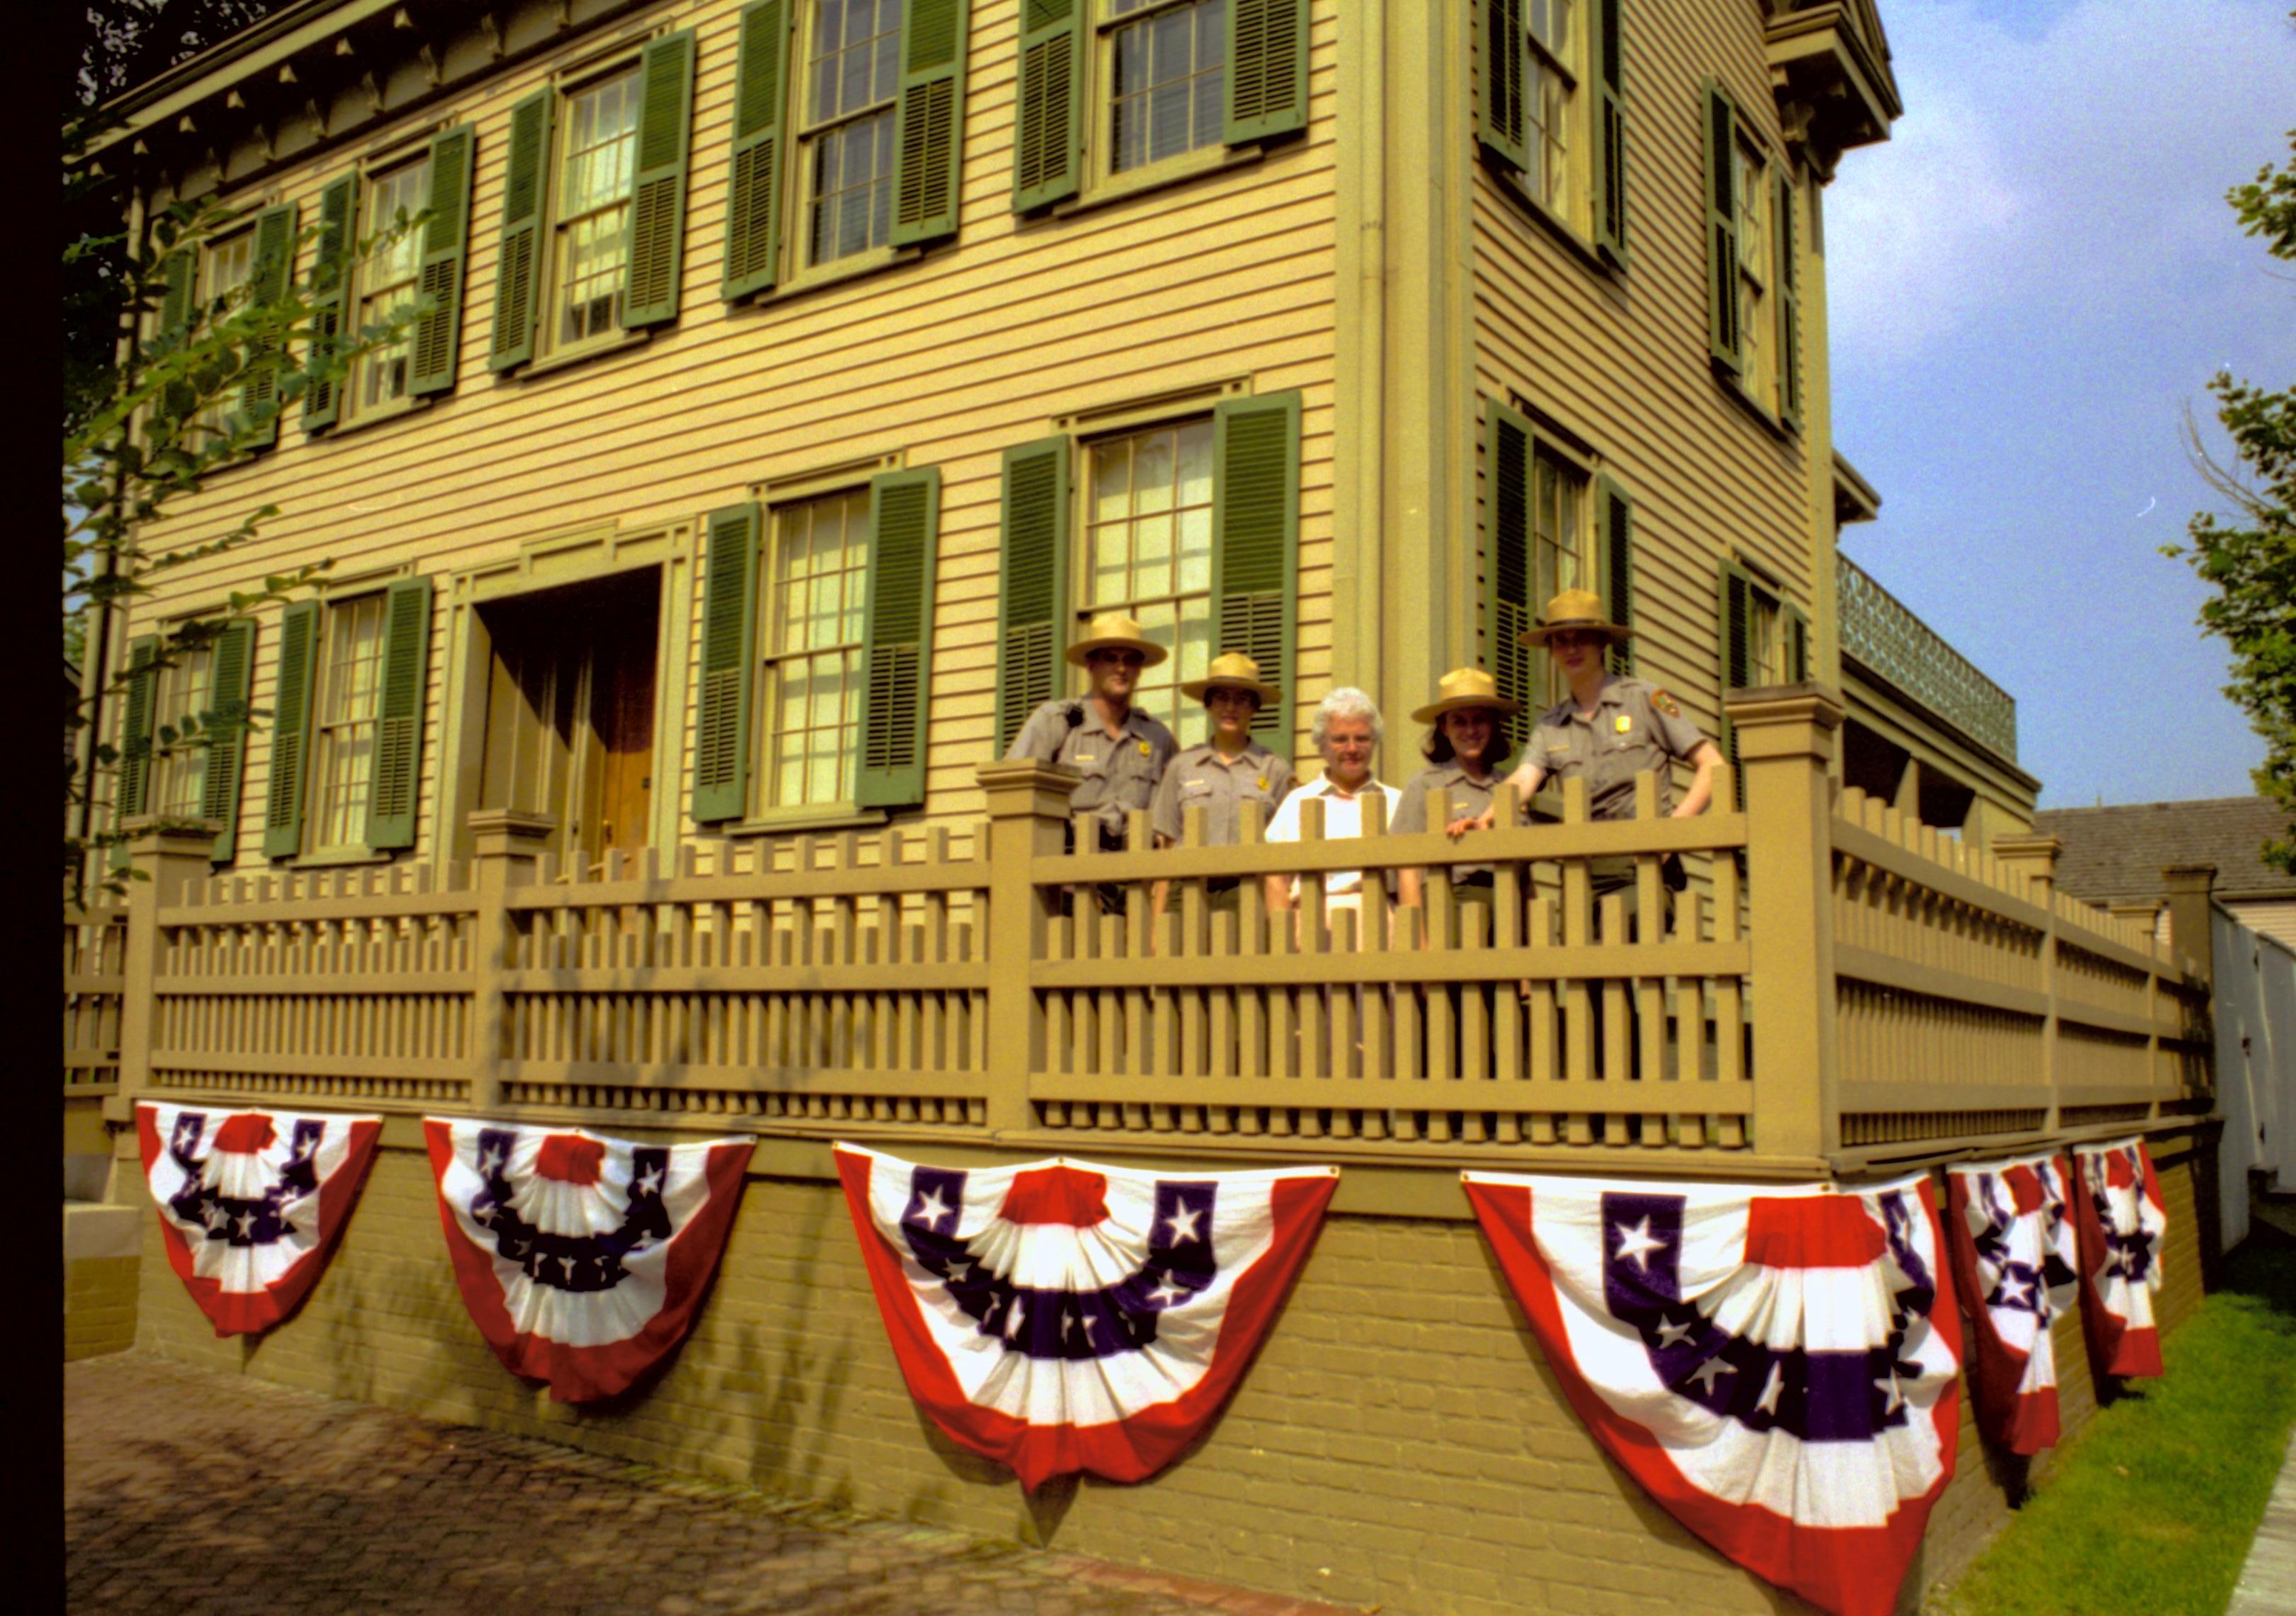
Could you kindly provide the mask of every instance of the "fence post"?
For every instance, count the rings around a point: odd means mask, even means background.
[[[1044,956],[1058,888],[1037,889],[1032,880],[1034,860],[1062,852],[1069,798],[1080,775],[1070,768],[1027,760],[1004,760],[979,766],[976,775],[988,799],[988,917],[985,940],[989,971],[987,1122],[992,1136],[1027,1130],[1033,1122],[1027,1086],[1033,1071],[1046,1069],[1046,1018],[1031,985],[1031,964]]]
[[[160,945],[157,911],[180,904],[189,885],[210,874],[215,841],[222,827],[217,823],[144,817],[127,821],[128,860],[137,876],[127,881],[125,903],[127,918],[122,967],[119,1072],[116,1094],[104,1101],[102,1115],[107,1122],[132,1123],[137,1098],[151,1084],[157,1013],[153,990]]]
[[[1839,700],[1819,685],[1808,683],[1733,692],[1725,705],[1737,739],[1748,831],[1750,978],[1753,1002],[1754,1147],[1766,1154],[1815,1157],[1831,1154],[1839,1148],[1838,1035],[1834,965],[1831,785],[1827,775],[1844,713]]]
[[[504,973],[511,968],[511,949],[514,931],[504,898],[509,890],[534,881],[537,859],[556,824],[552,818],[515,810],[488,810],[471,814],[466,822],[474,838],[472,885],[476,902],[472,940],[472,1003],[468,1102],[474,1112],[488,1112],[501,1104],[501,1067],[509,1040]]]
[[[2054,868],[2064,845],[2060,838],[2035,833],[1995,839],[1990,850],[1999,865],[2027,879],[2033,898],[2046,913],[2039,951],[2040,986],[2046,1001],[2042,1032],[2042,1079],[2049,1095],[2044,1127],[2052,1135],[2061,1127],[2062,1109],[2057,987],[2058,966],[2055,921]]]
[[[2163,866],[2161,873],[2166,903],[2169,910],[2172,956],[2181,956],[2199,989],[2196,999],[2180,999],[2180,1044],[2199,1041],[2206,1053],[2207,1093],[2214,1095],[2213,1031],[2214,1023],[2213,983],[2212,891],[2218,867],[2214,863],[2198,862]],[[2180,1049],[2175,1088],[2181,1098],[2184,1093],[2183,1070],[2184,1052]],[[2156,1005],[2161,987],[2156,974],[2151,980],[2152,996]],[[2153,1046],[2158,1050],[2158,1016],[2155,1009]]]

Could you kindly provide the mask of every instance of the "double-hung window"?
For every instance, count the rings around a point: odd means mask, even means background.
[[[116,806],[121,818],[148,814],[176,820],[209,819],[220,824],[213,857],[226,862],[234,855],[255,630],[252,622],[236,621],[207,644],[177,645],[163,655],[160,636],[141,636],[130,644],[126,699],[121,704],[121,742]]]
[[[805,188],[805,262],[808,267],[826,265],[890,246],[893,209],[903,0],[813,0],[803,9],[809,26],[803,30],[807,117],[800,134]]]
[[[885,470],[863,480],[720,508],[708,517],[697,713],[693,745],[693,817],[702,824],[749,819],[776,823],[916,807],[923,802],[939,494],[939,469]]]
[[[234,307],[253,276],[257,231],[251,226],[209,242],[201,253],[198,274],[198,296],[201,308],[211,315],[226,314]],[[241,404],[236,395],[210,403],[196,415],[197,440],[189,447],[200,448],[213,439],[227,437]]]
[[[1013,208],[1028,213],[1106,185],[1122,190],[1218,165],[1223,152],[1306,128],[1308,0],[1026,0],[1022,11],[1014,141]]]
[[[282,618],[265,833],[266,856],[337,857],[413,847],[427,701],[432,586],[415,578],[335,601],[298,603]]]
[[[1521,634],[1538,625],[1549,600],[1565,589],[1590,590],[1602,598],[1612,621],[1633,626],[1632,504],[1612,478],[1595,472],[1586,455],[1515,409],[1494,400],[1486,404],[1484,472],[1485,653],[1501,694],[1521,703],[1522,712],[1508,720],[1508,735],[1517,746],[1526,741],[1542,712],[1563,695],[1546,652],[1520,643]],[[1623,647],[1611,652],[1611,669],[1623,673],[1630,668]]]
[[[370,222],[378,237],[373,250],[357,270],[356,331],[398,317],[415,299],[423,249],[423,234],[408,224],[429,205],[430,166],[427,153],[366,177],[359,217]],[[412,331],[357,357],[350,389],[350,409],[357,415],[369,415],[410,397],[413,334]]]
[[[1800,423],[1799,329],[1794,185],[1789,165],[1773,160],[1726,90],[1710,79],[1705,86],[1710,350],[1714,368],[1767,422],[1794,430]]]
[[[160,728],[181,735],[187,718],[195,720],[208,707],[213,672],[212,648],[179,649],[165,666],[156,669],[153,699],[155,722]],[[152,814],[172,819],[194,818],[201,815],[208,759],[206,747],[199,745],[163,745],[153,748],[147,809]]]
[[[1617,267],[1626,262],[1627,119],[1620,0],[1475,0],[1478,130],[1481,152],[1540,217],[1563,226],[1570,237]]]
[[[1062,435],[1014,447],[1004,452],[995,745],[1001,754],[1042,701],[1085,690],[1062,654],[1092,615],[1116,611],[1136,619],[1148,638],[1169,651],[1167,660],[1143,672],[1133,702],[1184,737],[1198,728],[1179,685],[1203,677],[1214,654],[1240,651],[1258,661],[1263,681],[1281,686],[1285,699],[1267,704],[1254,726],[1257,738],[1288,755],[1293,743],[1291,693],[1295,687],[1300,398],[1289,393],[1219,399],[1210,414],[1140,422],[1081,439]]]
[[[660,35],[631,57],[590,64],[516,103],[510,116],[489,366],[501,372],[538,358],[570,357],[613,345],[621,334],[673,322],[678,311],[694,64],[694,38],[691,30]]]
[[[378,594],[337,605],[324,614],[317,701],[311,722],[311,789],[309,850],[323,855],[364,847],[364,816],[373,776],[382,645],[384,597]]]

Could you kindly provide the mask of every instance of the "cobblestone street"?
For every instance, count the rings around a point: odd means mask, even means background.
[[[710,1482],[677,1479],[543,1441],[458,1427],[133,1353],[88,1359],[65,1368],[65,1503],[68,1609],[86,1613],[166,1610],[175,1616],[328,1612],[450,1612],[534,1611],[565,1616],[630,1612],[1042,1612],[1046,1616],[1341,1616],[1341,1610],[778,1500]]]

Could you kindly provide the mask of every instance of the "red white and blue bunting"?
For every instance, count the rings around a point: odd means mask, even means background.
[[[141,1161],[156,1206],[168,1260],[220,1337],[264,1333],[294,1312],[324,1271],[359,1194],[380,1132],[379,1117],[229,1110],[146,1102],[135,1111]]]
[[[683,1338],[723,1250],[753,1145],[742,1139],[676,1145],[644,1145],[584,1133],[470,1120],[431,1119],[423,1122],[444,1231],[463,1300],[481,1333],[507,1369],[547,1382],[557,1402],[589,1402],[624,1391]]]
[[[1685,1525],[1742,1566],[1841,1616],[1889,1616],[1935,1502],[1952,1475],[1957,1443],[1959,1329],[1926,1177],[1849,1192],[1467,1173],[1465,1190],[1570,1405],[1612,1457]]]
[[[2055,1443],[2061,1431],[2052,1321],[2075,1304],[2078,1276],[2074,1225],[2070,1202],[2070,1164],[2062,1157],[2042,1154],[1988,1164],[1954,1167],[1948,1171],[1948,1222],[1956,1282],[1972,1327],[1968,1362],[1980,1427],[1989,1440],[2015,1454],[2030,1455]]]
[[[2075,1148],[2076,1207],[2085,1336],[2094,1373],[2120,1376],[2158,1376],[2163,1372],[2154,1315],[2154,1295],[2162,1284],[2161,1252],[2168,1223],[2159,1183],[2144,1142],[2128,1140],[2103,1146]]]
[[[1030,1491],[1054,1475],[1084,1471],[1119,1482],[1140,1481],[1171,1462],[1207,1425],[1240,1379],[1307,1254],[1337,1182],[1337,1169],[1322,1167],[1180,1176],[1061,1160],[995,1169],[941,1169],[840,1143],[837,1164],[880,1308],[911,1395],[953,1440],[1011,1467]]]

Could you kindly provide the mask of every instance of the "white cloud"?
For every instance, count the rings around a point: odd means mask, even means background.
[[[2261,253],[2238,236],[2224,192],[2286,151],[2284,131],[2296,103],[2296,38],[2284,0],[2076,0],[2023,37],[1989,20],[1975,0],[1893,0],[1884,13],[1906,111],[1887,144],[1848,154],[1826,199],[1830,321],[1837,350],[1889,368],[2007,308],[2047,323],[2095,321],[2137,297],[2252,297],[2229,272]]]

